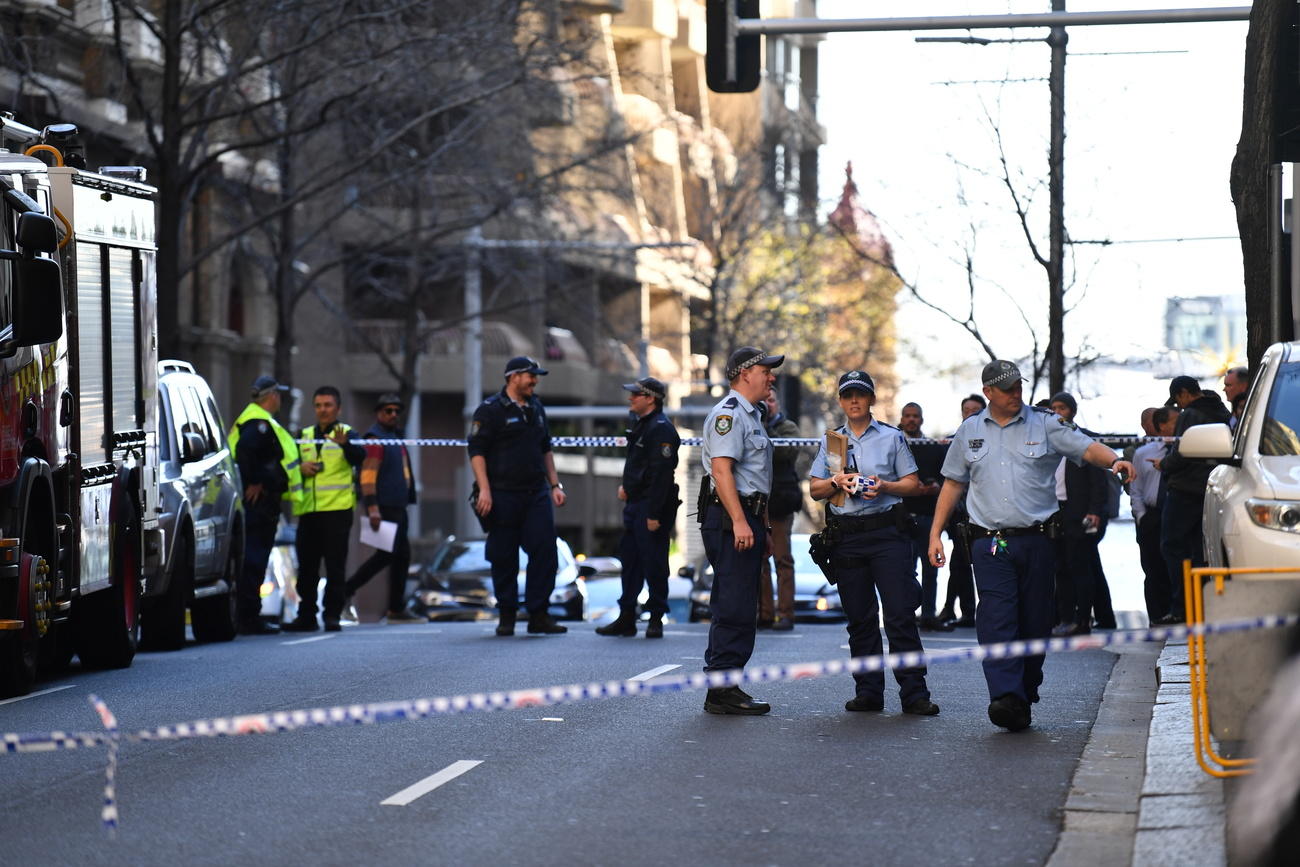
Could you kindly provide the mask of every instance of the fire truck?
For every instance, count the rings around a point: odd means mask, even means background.
[[[33,129],[0,112],[0,408],[0,696],[28,693],[39,670],[55,671],[67,665],[75,652],[87,668],[119,668],[131,665],[139,635],[139,607],[146,570],[157,567],[162,547],[158,524],[157,357],[154,190],[143,184],[143,169],[115,166],[87,172],[76,128],[68,123]]]

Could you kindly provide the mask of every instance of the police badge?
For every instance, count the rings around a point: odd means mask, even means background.
[[[672,448],[670,443],[662,443],[661,446],[661,455],[665,458],[670,457],[672,452]]]
[[[984,443],[984,439],[980,438],[976,438],[969,441],[969,447],[973,450],[979,451],[983,447]]]
[[[732,428],[732,416],[724,414],[716,417],[714,425],[715,432],[720,435],[726,435]]]

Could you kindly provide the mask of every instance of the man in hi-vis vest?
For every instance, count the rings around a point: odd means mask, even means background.
[[[302,481],[298,448],[292,436],[273,417],[281,408],[281,394],[291,389],[269,376],[259,376],[252,385],[252,400],[238,416],[228,436],[230,449],[240,470],[245,508],[245,538],[244,561],[237,589],[237,611],[240,631],[245,634],[273,634],[280,630],[261,621],[260,589],[274,543],[282,499],[293,503],[302,496]]]
[[[337,388],[326,385],[315,390],[313,402],[317,423],[302,430],[299,439],[303,491],[301,499],[294,503],[293,512],[298,518],[296,545],[298,568],[296,588],[300,599],[296,619],[284,625],[285,631],[312,632],[317,630],[317,593],[322,557],[325,564],[326,584],[323,603],[324,631],[339,631],[341,614],[345,601],[346,561],[356,499],[354,484],[354,467],[359,467],[365,459],[365,449],[350,442],[351,427],[339,421],[341,395]]]

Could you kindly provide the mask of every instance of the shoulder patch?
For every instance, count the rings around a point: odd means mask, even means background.
[[[717,434],[721,435],[725,435],[731,431],[733,426],[732,415],[722,414],[715,417],[714,424],[714,429]]]
[[[265,421],[259,421],[258,426],[258,431],[264,434],[270,431],[270,425]]]
[[[473,420],[471,428],[471,436],[478,434],[481,428],[482,423],[478,420]]]
[[[673,447],[671,443],[662,443],[660,449],[662,456],[666,458],[671,457],[672,453]]]
[[[1068,429],[1078,431],[1078,426],[1074,423],[1067,420],[1063,417],[1058,416],[1058,423],[1062,426],[1068,428]]]

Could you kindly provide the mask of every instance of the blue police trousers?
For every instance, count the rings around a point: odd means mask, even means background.
[[[515,612],[518,606],[518,591],[519,551],[521,547],[528,556],[525,586],[525,608],[531,614],[548,611],[550,595],[554,592],[558,564],[554,510],[549,489],[543,488],[535,492],[493,491],[492,526],[486,541],[486,557],[492,565],[492,577],[498,608],[501,612]]]
[[[621,612],[634,613],[637,607],[637,599],[643,585],[648,585],[648,597],[646,610],[652,614],[662,615],[668,613],[669,544],[673,519],[661,520],[659,530],[650,531],[646,523],[648,519],[662,517],[650,514],[645,500],[626,503],[623,514],[624,532],[620,542],[619,554],[622,566],[621,576],[622,592],[619,602]]]
[[[880,631],[880,606],[884,608],[884,626],[891,654],[923,650],[915,618],[915,609],[921,601],[921,588],[915,576],[912,540],[895,527],[883,527],[863,532],[845,533],[834,554],[833,565],[842,605],[847,616],[850,653],[854,657],[880,655],[883,649]],[[931,698],[925,680],[927,669],[923,667],[895,669],[902,705]],[[885,680],[883,671],[854,673],[857,695],[875,698],[883,698]]]
[[[975,540],[971,548],[971,558],[979,596],[976,623],[978,641],[982,644],[1049,637],[1054,618],[1055,543],[1043,534],[1007,537],[1005,548],[998,547],[993,554],[993,540],[987,537]],[[1006,694],[1013,694],[1029,702],[1038,702],[1038,689],[1042,682],[1043,654],[1021,658],[983,661],[983,668],[991,700]]]
[[[746,512],[746,518],[754,534],[755,544],[742,551],[736,550],[733,535],[724,509],[717,503],[708,505],[701,531],[707,557],[715,572],[710,598],[711,616],[708,645],[705,655],[704,671],[743,668],[752,655],[756,634],[760,572],[765,553],[766,528],[763,519]]]

